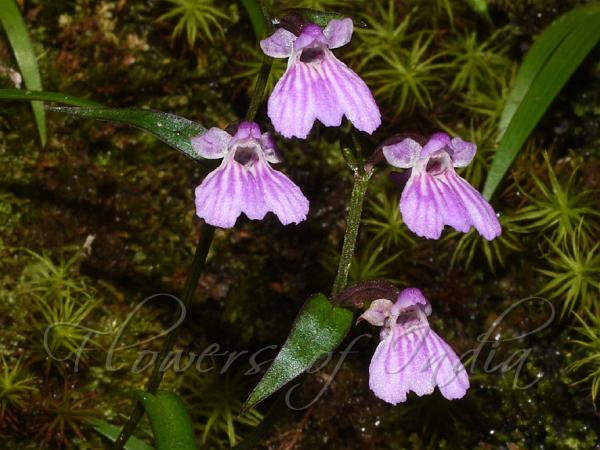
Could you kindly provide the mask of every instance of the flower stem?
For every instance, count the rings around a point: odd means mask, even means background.
[[[270,73],[273,59],[265,55],[254,87],[254,94],[251,99],[249,108],[245,117],[247,121],[253,121],[264,97],[264,93]]]
[[[203,224],[200,231],[200,237],[196,249],[190,272],[186,281],[181,299],[181,304],[182,308],[187,308],[192,300],[201,274],[205,266],[207,257],[214,235],[214,227],[207,224]],[[180,327],[176,327],[168,333],[152,373],[146,386],[146,391],[153,394],[157,391],[163,378],[165,371],[163,367],[165,360],[166,362],[179,334]],[[131,414],[129,419],[115,442],[114,449],[121,450],[134,431],[144,414],[144,410],[142,404],[137,400],[135,406]],[[180,312],[176,315],[179,316]]]
[[[354,182],[348,210],[347,226],[345,234],[336,277],[333,286],[331,297],[338,295],[346,286],[351,265],[354,255],[365,195],[368,187],[369,182],[374,170],[372,167],[363,170],[354,170]]]
[[[259,41],[267,37],[271,32],[273,27],[270,16],[266,7],[261,0],[242,0],[242,3],[246,10],[250,19],[256,36]],[[254,92],[245,118],[248,121],[253,121],[260,106],[264,98],[264,92],[270,75],[273,59],[265,54],[254,88]]]

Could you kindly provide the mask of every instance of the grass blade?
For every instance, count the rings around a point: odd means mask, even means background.
[[[27,29],[26,25],[14,0],[0,0],[0,20],[12,48],[23,79],[26,87],[31,90],[42,90],[42,84],[36,57]],[[45,114],[42,101],[32,101],[31,104],[39,135],[42,146],[45,146],[46,140],[46,125]]]
[[[115,442],[120,432],[121,428],[98,419],[90,420],[90,423],[98,433],[102,435],[111,441]],[[127,442],[124,447],[125,450],[153,450],[150,446],[136,437],[131,437]]]
[[[0,89],[0,100],[15,101],[21,101],[40,100],[48,102],[53,102],[60,103],[72,106],[93,107],[103,107],[103,105],[94,101],[64,94],[44,91],[21,90],[17,89]]]
[[[500,132],[501,138],[483,189],[484,196],[489,200],[493,194],[523,145],[541,118],[567,81],[600,39],[600,3],[580,7],[566,15],[568,20],[560,19],[541,34],[525,59],[503,115]]]

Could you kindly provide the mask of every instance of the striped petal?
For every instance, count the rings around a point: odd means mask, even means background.
[[[437,178],[426,173],[416,173],[411,176],[404,189],[400,201],[400,208],[403,220],[409,229],[419,236],[431,239],[439,239],[444,226],[448,225],[462,232],[468,231],[470,224],[464,206],[455,192],[448,184]]]
[[[432,375],[435,383],[439,388],[443,396],[449,400],[463,398],[469,387],[469,381],[467,373],[459,358],[451,347],[438,335],[433,330],[429,329],[424,342],[432,372]]]
[[[492,207],[483,197],[480,193],[476,190],[465,180],[459,176],[453,171],[447,171],[445,175],[445,179],[448,186],[450,186],[462,203],[468,225],[472,225],[486,240],[492,240],[501,234],[501,226]]]
[[[251,169],[255,176],[258,188],[262,194],[265,202],[266,208],[274,213],[283,225],[294,223],[298,223],[306,219],[309,208],[309,202],[298,187],[290,179],[280,172],[274,170],[265,162],[263,163],[258,163]]]
[[[357,129],[371,134],[378,128],[381,123],[381,115],[378,107],[369,89],[362,79],[342,62],[337,59],[330,51],[326,51],[325,56],[319,68],[328,87],[332,95],[335,99],[341,110]]]
[[[279,28],[269,37],[260,41],[261,48],[266,55],[276,58],[285,58],[291,55],[294,42],[296,40],[296,36],[289,31],[282,28]]]
[[[268,101],[268,115],[277,131],[287,138],[293,137],[306,138],[312,127],[315,119],[315,101],[316,95],[313,89],[316,85],[314,75],[306,63],[298,62],[290,65],[285,73],[276,85]]]
[[[232,137],[230,134],[225,131],[215,127],[211,128],[201,135],[191,138],[191,143],[194,150],[201,156],[208,159],[218,159],[223,158],[226,153]]]
[[[221,165],[207,176],[200,185],[196,188],[195,193],[196,214],[210,225],[223,228],[230,228],[234,226],[237,219],[242,211],[242,202],[244,186],[247,182],[247,178],[241,166],[233,161],[225,159]]]

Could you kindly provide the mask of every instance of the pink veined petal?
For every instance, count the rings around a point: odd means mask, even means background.
[[[367,310],[359,317],[357,321],[365,320],[372,325],[379,326],[384,326],[385,319],[390,316],[390,312],[393,304],[390,300],[386,299],[377,299],[372,302]]]
[[[400,209],[403,220],[409,229],[419,236],[431,239],[439,239],[444,226],[442,207],[436,194],[436,186],[432,176],[423,173],[419,174],[413,174],[407,183],[402,193],[400,200]]]
[[[422,306],[422,308],[426,315],[431,315],[431,306],[428,300],[425,298],[420,289],[416,288],[407,288],[399,293],[396,301],[391,309],[391,315],[397,316],[404,310],[413,306],[418,305]]]
[[[404,333],[406,334],[397,340],[395,349],[398,355],[400,355],[405,366],[403,374],[406,379],[405,383],[409,390],[420,396],[431,394],[435,388],[435,380],[429,362],[425,341],[427,334],[431,331],[427,326],[426,328]]]
[[[431,136],[428,142],[424,145],[421,153],[419,158],[424,158],[429,155],[438,151],[449,145],[451,141],[450,137],[446,133],[442,132],[438,132]]]
[[[376,396],[385,401],[394,405],[406,401],[406,396],[408,391],[403,370],[401,370],[402,365],[401,356],[394,350],[393,333],[379,343],[371,360],[369,368],[369,386]]]
[[[275,214],[283,225],[294,223],[298,223],[306,219],[309,208],[309,202],[298,187],[291,180],[281,173],[272,169],[266,162],[254,164],[253,169],[259,188],[263,195],[267,208]]]
[[[331,90],[345,115],[353,124],[357,129],[371,134],[378,128],[381,123],[381,114],[371,92],[362,79],[342,62],[337,59],[331,52],[327,51],[324,59],[320,67],[328,83]]]
[[[249,219],[256,220],[262,220],[269,210],[265,201],[264,195],[256,178],[253,171],[245,168],[241,168],[242,191],[241,196],[241,210]]]
[[[384,156],[389,164],[395,167],[402,168],[412,168],[418,159],[422,149],[421,145],[412,139],[407,138],[397,143],[384,146],[382,149]]]
[[[238,128],[236,132],[233,136],[229,144],[230,147],[234,145],[238,141],[249,139],[255,139],[260,141],[262,137],[260,128],[257,123],[253,122],[243,121],[238,125]]]
[[[330,127],[335,127],[340,126],[344,115],[344,111],[342,106],[338,101],[336,92],[332,89],[325,73],[320,66],[310,66],[310,74],[312,85],[314,91],[315,105],[315,118],[320,121],[323,125]]]
[[[266,55],[276,58],[285,58],[290,56],[292,52],[294,41],[296,40],[296,36],[289,31],[282,28],[279,28],[270,36],[260,41],[261,48]]]
[[[283,161],[283,157],[281,153],[278,149],[273,138],[269,132],[266,132],[262,134],[260,141],[260,145],[267,161],[270,163],[279,163]]]
[[[371,134],[378,128],[381,123],[381,115],[379,109],[371,92],[362,79],[342,62],[337,59],[330,51],[325,51],[325,57],[320,66],[324,78],[327,82],[331,91],[344,114],[353,124],[357,129]]]
[[[443,396],[449,400],[463,398],[469,387],[469,381],[467,373],[459,358],[451,347],[438,335],[431,329],[426,338],[426,345],[435,381]]]
[[[309,69],[305,63],[297,62],[290,65],[285,73],[276,85],[268,101],[268,114],[276,130],[284,136],[289,138],[293,137],[306,138],[312,127],[315,119],[315,97]]]
[[[350,42],[353,31],[353,23],[351,19],[347,18],[341,20],[337,19],[332,19],[323,31],[323,33],[328,41],[328,47],[331,49],[338,48],[345,45]]]
[[[242,210],[242,192],[244,188],[242,169],[240,165],[232,161],[224,160],[222,164],[218,168],[211,172],[195,190],[195,194],[196,214],[210,225],[223,228],[229,228],[233,227]]]
[[[204,134],[192,138],[191,141],[192,146],[197,153],[201,156],[208,159],[218,159],[223,158],[226,153],[227,153],[229,144],[232,138],[230,134],[225,131],[215,127],[208,129]]]
[[[501,226],[492,207],[483,197],[480,193],[476,190],[465,180],[452,171],[445,172],[445,179],[455,192],[462,202],[468,215],[469,221],[485,239],[492,240],[501,234]]]
[[[451,141],[449,146],[452,151],[452,160],[454,167],[464,167],[469,165],[473,159],[476,153],[477,149],[476,144],[463,140],[455,136]]]

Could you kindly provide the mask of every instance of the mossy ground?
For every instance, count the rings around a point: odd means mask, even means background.
[[[48,111],[49,141],[41,150],[29,109],[22,103],[2,103],[0,114],[0,318],[1,332],[0,403],[1,448],[102,448],[107,445],[86,422],[93,416],[120,425],[130,410],[134,390],[142,388],[149,371],[131,372],[141,350],[157,350],[160,339],[116,354],[114,364],[125,364],[119,371],[106,368],[106,353],[134,305],[156,293],[181,294],[199,229],[193,206],[193,191],[207,171],[143,132],[108,123],[76,120]],[[537,294],[559,274],[569,283],[589,282],[587,293],[575,291],[572,310],[583,315],[598,302],[598,258],[590,258],[590,274],[560,254],[594,256],[598,232],[600,146],[599,73],[597,49],[575,74],[534,133],[493,202],[504,223],[503,239],[490,246],[472,233],[466,237],[447,231],[441,241],[419,240],[398,226],[396,208],[397,189],[382,169],[370,187],[368,205],[353,280],[381,277],[422,288],[434,306],[434,326],[461,354],[479,346],[478,339],[509,306]],[[392,407],[376,399],[368,389],[368,365],[376,339],[361,340],[332,381],[328,376],[335,363],[307,378],[297,403],[307,403],[331,380],[322,398],[307,410],[288,412],[266,438],[265,449],[533,448],[590,449],[598,445],[597,419],[588,383],[574,384],[595,369],[585,365],[570,373],[565,368],[592,352],[573,343],[580,324],[570,312],[561,315],[566,297],[553,291],[540,295],[550,299],[558,314],[545,329],[499,346],[489,341],[472,359],[472,389],[464,400],[447,402],[437,394]],[[499,114],[516,70],[533,37],[578,1],[491,2],[492,25],[461,1],[355,1],[349,10],[346,1],[272,2],[275,7],[322,7],[350,13],[370,26],[358,30],[352,44],[337,53],[370,83],[383,110],[384,124],[368,142],[375,144],[397,132],[428,134],[441,128],[478,142],[480,156],[464,175],[480,189],[493,151]],[[178,17],[158,19],[181,2],[157,1],[32,0],[24,2],[24,15],[37,50],[45,89],[90,98],[114,107],[145,107],[172,112],[208,126],[224,126],[244,115],[260,58],[250,24],[237,2],[213,2],[228,18],[190,35],[171,37]],[[212,342],[231,353],[282,343],[302,302],[316,291],[329,292],[344,227],[344,208],[352,180],[338,151],[338,131],[318,126],[307,141],[279,141],[285,156],[284,171],[300,185],[312,204],[308,222],[284,229],[272,216],[259,223],[241,219],[234,230],[218,232],[177,350],[200,353]],[[240,376],[248,367],[248,359],[240,358],[224,377],[214,376],[227,358],[213,357],[217,369],[203,375],[193,367],[182,373],[169,372],[163,385],[184,395],[205,448],[224,448],[247,434],[268,406],[238,418],[239,406],[259,377]],[[94,334],[75,373],[75,357],[53,362],[44,349],[44,331],[50,322],[67,320],[106,334]],[[163,298],[143,306],[126,330],[122,341],[131,344],[156,335],[169,324],[173,305]],[[566,189],[575,167],[570,208],[578,211],[564,240],[558,224],[533,222],[523,211],[556,204],[552,176]],[[549,304],[530,300],[507,315],[490,339],[522,336],[548,320]],[[63,356],[83,345],[86,333],[57,328],[53,348]],[[0,37],[0,62],[15,68],[7,42]],[[347,339],[376,331],[360,324]],[[227,412],[235,416],[233,438],[227,427]],[[549,201],[531,175],[549,188]],[[148,427],[144,423],[136,435],[148,439]],[[211,415],[219,418],[210,430],[204,429]],[[269,127],[264,108],[257,120]],[[0,78],[1,87],[11,87],[9,78]],[[587,234],[579,232],[582,219],[589,228]]]

